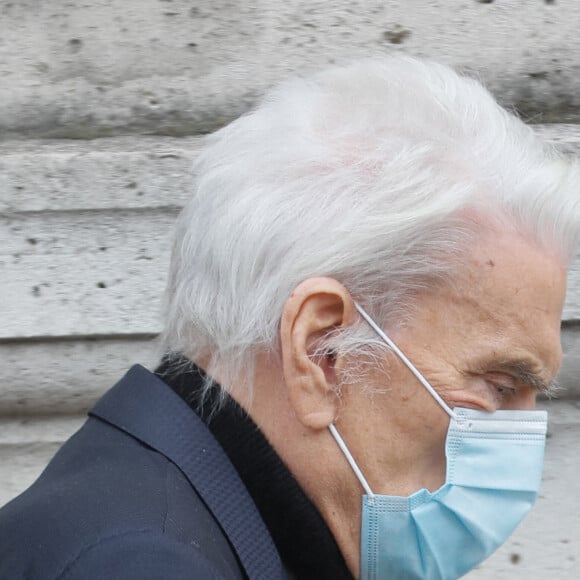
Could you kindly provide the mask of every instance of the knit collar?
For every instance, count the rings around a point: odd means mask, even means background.
[[[220,386],[214,381],[202,401],[201,395],[205,376],[203,369],[179,359],[165,359],[155,373],[163,380],[197,413],[227,454],[255,503],[287,569],[299,580],[353,580],[334,538],[319,512],[306,495],[292,474],[274,450],[258,427],[236,401],[227,395],[224,402],[217,412],[212,412],[220,395]]]

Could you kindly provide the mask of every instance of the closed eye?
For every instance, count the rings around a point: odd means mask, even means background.
[[[512,387],[504,386],[506,385],[496,384],[492,383],[497,392],[503,395],[514,395],[516,392],[516,388]]]
[[[526,387],[536,391],[539,394],[549,397],[556,395],[560,391],[556,380],[546,381],[535,365],[530,364],[525,360],[518,359],[514,360],[491,361],[485,370],[479,371],[484,377],[496,386],[503,389],[507,389],[519,387]]]

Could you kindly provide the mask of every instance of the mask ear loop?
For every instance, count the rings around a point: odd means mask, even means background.
[[[374,494],[353,457],[347,447],[344,441],[333,424],[329,424],[329,429],[336,442],[343,453],[348,462],[365,491],[370,498],[374,498]]]
[[[395,353],[419,381],[427,390],[447,414],[453,419],[458,419],[456,414],[447,404],[405,355],[357,302],[355,302],[355,307],[360,314],[371,327]]]
[[[360,314],[371,327],[396,354],[448,415],[453,419],[457,420],[458,418],[456,414],[446,403],[436,391],[397,346],[375,322],[361,306],[355,302],[355,307]],[[337,430],[334,424],[330,424],[329,429],[332,435],[348,462],[352,469],[371,501],[375,496],[370,487],[367,481]]]

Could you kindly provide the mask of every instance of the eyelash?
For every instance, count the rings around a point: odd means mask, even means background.
[[[491,382],[490,383],[496,390],[500,396],[509,398],[516,394],[516,388],[511,386],[507,386],[499,383]]]

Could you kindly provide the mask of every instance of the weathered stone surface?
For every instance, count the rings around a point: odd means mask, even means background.
[[[575,324],[565,325],[561,333],[562,341],[563,357],[561,369],[558,377],[558,381],[562,389],[559,396],[565,398],[575,398],[580,399],[580,325]]]
[[[157,341],[144,338],[119,338],[92,340],[56,340],[13,343],[0,343],[0,360],[2,364],[0,387],[0,416],[49,415],[59,415],[81,413],[89,409],[102,394],[116,383],[133,364],[140,364],[153,370],[161,358]]]
[[[473,73],[483,79],[505,104],[513,105],[535,120],[578,118],[580,99],[578,70],[580,6],[575,0],[490,2],[468,0],[420,2],[365,0],[261,0],[250,3],[230,0],[202,0],[193,5],[186,0],[116,0],[112,2],[73,3],[66,0],[22,1],[0,5],[0,134],[83,137],[132,132],[154,132],[158,134],[190,134],[208,131],[241,114],[269,85],[289,75],[333,62],[400,51],[442,61]]]
[[[0,141],[0,213],[58,211],[181,207],[191,193],[191,168],[202,142],[202,138],[117,137],[87,141]]]
[[[160,300],[166,283],[171,231],[177,212],[164,210],[154,211],[113,210],[109,212],[78,213],[74,212],[19,215],[0,219],[0,320],[0,338],[145,334],[158,332]]]

